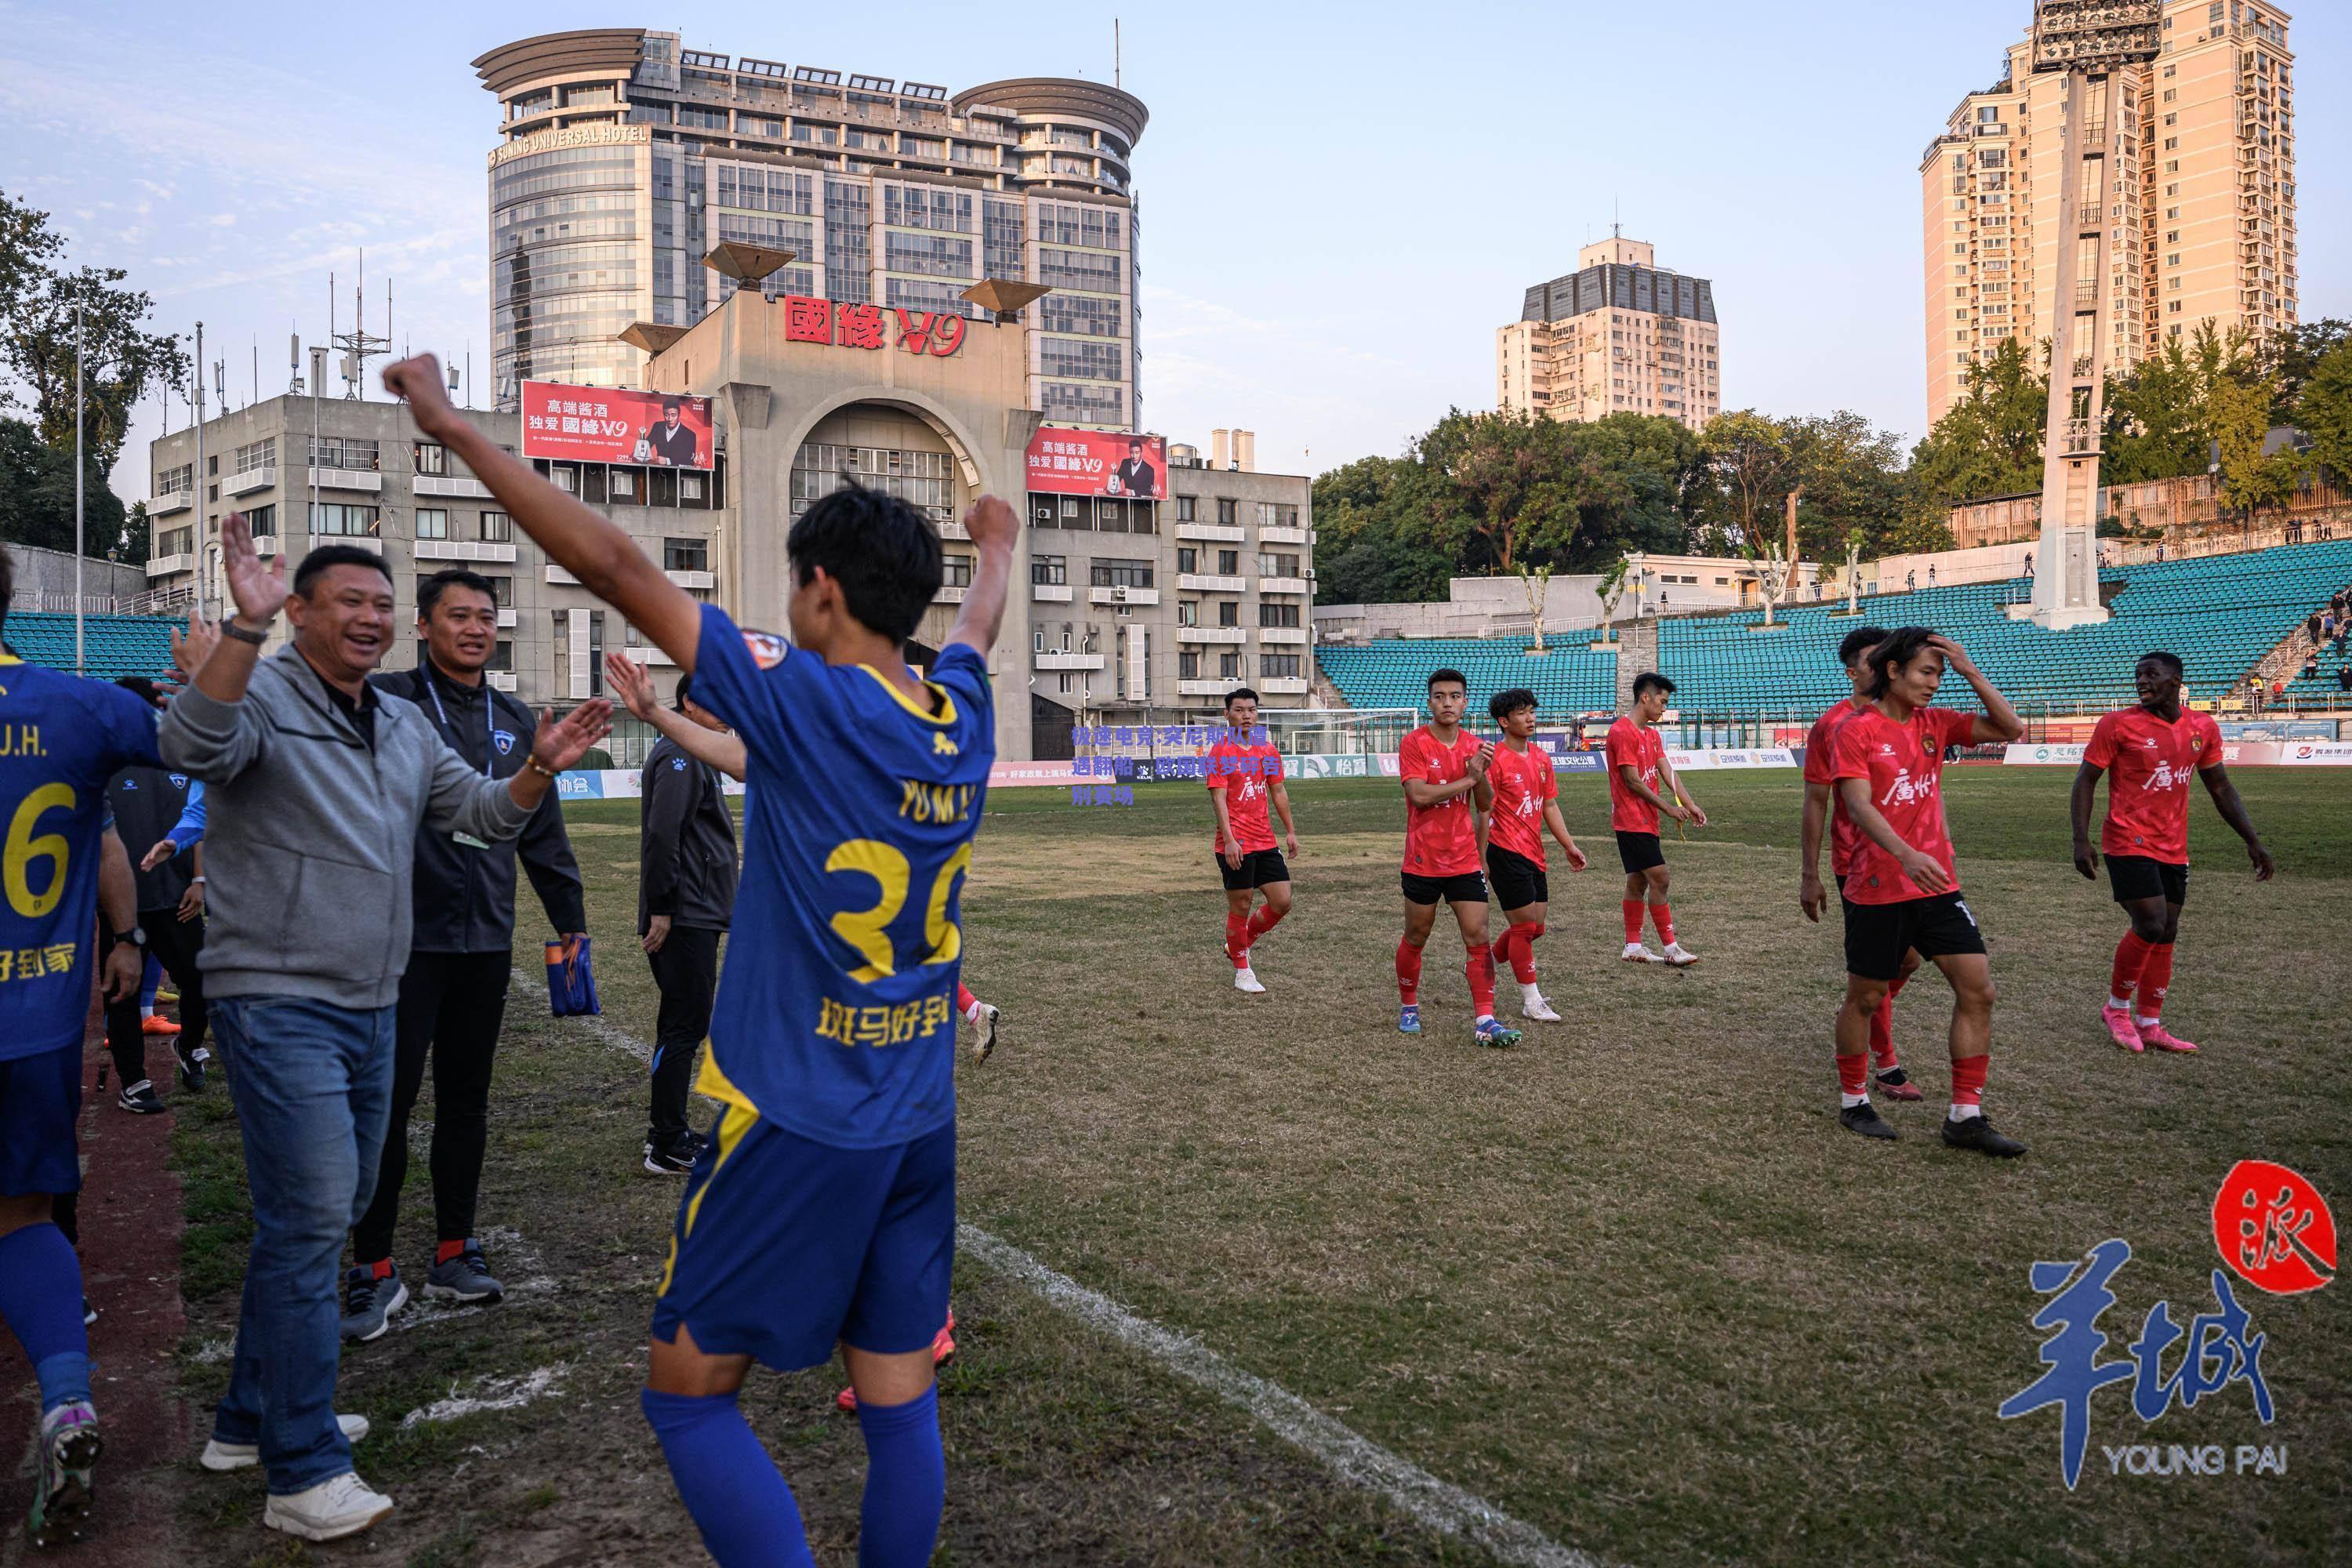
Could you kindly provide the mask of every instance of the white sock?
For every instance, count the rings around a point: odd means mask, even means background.
[[[2119,1011],[2129,1011],[2130,1002],[2128,998],[2117,996],[2111,994],[2107,1005],[2112,1009]]]
[[[976,998],[971,1006],[965,1010],[964,1017],[977,1026],[984,1017],[984,1005]]]
[[[1960,1105],[1956,1103],[1951,1105],[1948,1113],[1948,1120],[1956,1122],[1981,1116],[1980,1105]]]
[[[153,1017],[155,1014],[155,1007],[151,1005],[142,1005],[140,1008],[140,1016],[142,1021]]]
[[[2158,1018],[2146,1016],[2134,1013],[2132,1021],[2137,1026],[2144,1028],[2157,1026],[2159,1022]]]
[[[1841,1091],[1841,1109],[1849,1109],[1868,1103],[1868,1097],[1867,1093],[1856,1094],[1844,1093]]]
[[[1495,1022],[1494,1015],[1488,1013],[1478,1014],[1475,1021],[1475,1025],[1481,1026]]]
[[[1520,988],[1524,1004],[1532,1006],[1543,1000],[1538,983],[1534,982],[1521,983]]]

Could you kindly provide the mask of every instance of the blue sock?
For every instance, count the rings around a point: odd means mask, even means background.
[[[678,1493],[698,1528],[706,1548],[720,1568],[814,1568],[794,1498],[777,1468],[740,1413],[736,1394],[702,1396],[663,1394],[646,1388],[641,1394],[641,1406],[662,1447]]]
[[[20,1227],[0,1237],[0,1315],[23,1348],[38,1378],[44,1413],[71,1400],[88,1401],[90,1396],[88,1342],[82,1317],[82,1286],[78,1257],[54,1222]]]
[[[146,957],[143,968],[141,998],[142,1016],[152,1014],[163,973],[158,959],[152,953]]]
[[[938,1417],[937,1384],[918,1398],[901,1405],[884,1406],[859,1400],[856,1412],[868,1453],[869,1464],[861,1512],[859,1568],[920,1568],[930,1561],[939,1531],[945,1494],[944,1456]]]

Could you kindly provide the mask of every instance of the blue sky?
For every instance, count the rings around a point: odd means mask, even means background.
[[[263,396],[285,388],[288,332],[323,338],[332,268],[345,326],[357,250],[366,247],[370,326],[381,331],[384,279],[393,279],[396,339],[473,360],[488,385],[486,153],[495,141],[495,106],[467,64],[486,48],[538,32],[614,24],[677,28],[689,47],[962,87],[1018,75],[1110,76],[1112,10],[1124,18],[1125,82],[1152,110],[1136,155],[1143,270],[1144,416],[1152,428],[1204,445],[1213,426],[1255,428],[1262,467],[1315,472],[1363,455],[1392,453],[1450,406],[1492,406],[1492,331],[1516,315],[1525,287],[1572,268],[1577,247],[1621,216],[1627,235],[1655,241],[1663,265],[1713,279],[1723,329],[1724,405],[1792,414],[1851,407],[1911,437],[1924,426],[1917,159],[1961,94],[1997,78],[2004,47],[2029,18],[2027,0],[1832,0],[1808,6],[1690,0],[1643,4],[1040,6],[1032,28],[975,26],[987,7],[583,4],[218,5],[198,13],[146,0],[102,6],[0,2],[0,186],[54,212],[78,259],[122,266],[158,299],[160,326],[184,331],[201,318],[236,405],[250,396],[256,343]],[[2352,315],[2346,195],[2347,6],[2307,5],[2295,18],[2303,316]],[[114,479],[126,500],[147,493],[145,447],[162,415],[151,399]]]

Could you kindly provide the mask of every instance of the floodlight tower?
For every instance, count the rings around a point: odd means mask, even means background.
[[[2121,191],[2117,188],[2122,107],[2116,71],[2153,60],[2160,51],[2162,0],[2037,0],[2032,43],[2034,73],[2063,73],[2062,131],[2051,326],[2050,394],[2045,435],[2039,574],[2035,577],[2031,618],[2054,631],[2107,619],[2098,591],[2095,531],[2100,479],[2105,335],[2113,333],[2110,248],[2121,237]]]

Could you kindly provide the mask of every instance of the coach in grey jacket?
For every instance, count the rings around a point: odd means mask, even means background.
[[[311,1540],[329,1540],[369,1528],[394,1506],[354,1474],[348,1436],[364,1432],[331,1411],[339,1349],[336,1274],[343,1234],[367,1205],[384,1139],[394,1068],[395,999],[411,945],[411,873],[419,828],[501,841],[520,833],[555,779],[609,728],[609,704],[589,702],[561,723],[540,722],[526,767],[509,780],[487,779],[445,743],[414,704],[373,689],[366,678],[394,640],[394,591],[382,558],[352,545],[322,545],[301,562],[289,596],[284,557],[262,565],[241,514],[223,525],[223,568],[236,613],[163,722],[160,748],[168,763],[208,784],[207,867],[215,899],[203,965],[242,1130],[256,1220],[230,1387],[218,1407],[205,1463],[218,1469],[258,1457],[268,1476],[266,1525]],[[264,661],[258,653],[282,606],[294,627],[292,643]]]

